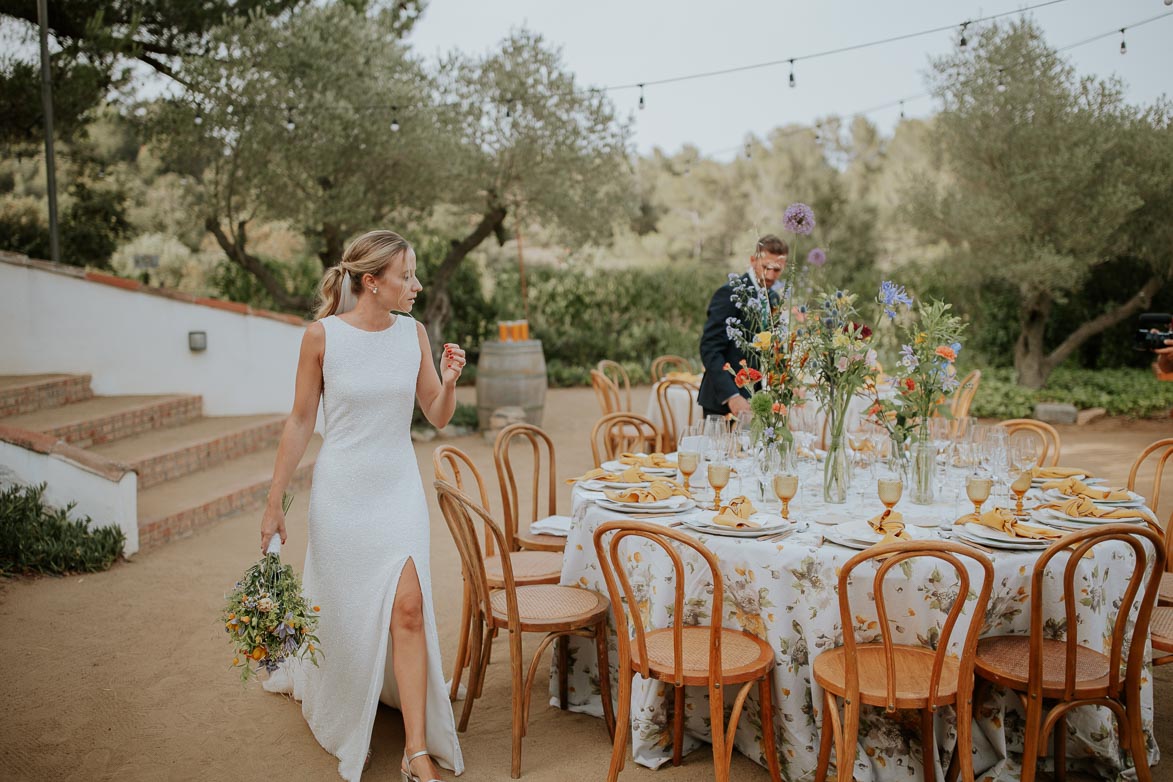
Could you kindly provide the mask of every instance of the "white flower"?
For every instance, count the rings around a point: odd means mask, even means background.
[[[272,611],[274,607],[274,604],[270,598],[262,598],[257,605],[258,610],[264,613]]]

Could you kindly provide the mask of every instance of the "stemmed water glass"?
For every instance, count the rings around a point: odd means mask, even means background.
[[[789,502],[798,494],[799,478],[797,472],[793,445],[785,445],[769,459],[772,466],[772,486],[774,493],[782,503],[781,515],[783,519],[789,520]]]
[[[900,469],[898,459],[893,458],[880,472],[877,478],[877,493],[881,503],[886,507],[882,518],[887,518],[898,503],[902,496],[904,485],[902,470]]]
[[[707,476],[709,484],[714,490],[713,510],[720,510],[721,490],[727,486],[730,479],[732,467],[730,460],[730,453],[732,449],[732,436],[727,432],[710,435],[709,439],[710,445],[706,452],[707,462]]]
[[[682,427],[677,445],[677,466],[683,477],[683,487],[686,492],[690,492],[690,479],[699,467],[702,456],[701,447],[703,440],[702,428],[699,424],[691,426]]]
[[[1036,462],[1035,450],[1030,442],[1025,440],[1012,438],[1009,442],[1006,452],[1011,481],[1010,488],[1016,499],[1015,516],[1023,516],[1023,497],[1031,487],[1032,477],[1031,468]]]
[[[993,484],[993,480],[988,473],[976,471],[966,476],[966,495],[974,505],[974,514],[980,517],[982,506],[989,498]]]

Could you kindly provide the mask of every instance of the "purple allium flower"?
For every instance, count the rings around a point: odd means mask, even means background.
[[[824,250],[816,247],[809,252],[807,258],[807,263],[812,266],[821,267],[826,263],[826,254]]]
[[[881,284],[878,299],[884,306],[885,313],[890,319],[894,319],[896,315],[895,305],[903,304],[907,307],[912,305],[913,301],[911,297],[906,292],[904,287],[893,282],[885,280]]]
[[[814,212],[808,205],[801,203],[794,203],[786,208],[783,218],[783,226],[789,231],[801,235],[810,235],[816,225]]]
[[[775,433],[774,427],[765,427],[762,433],[766,440],[773,440]]]

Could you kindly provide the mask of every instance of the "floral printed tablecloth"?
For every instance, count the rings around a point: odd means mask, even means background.
[[[713,588],[706,567],[687,568],[685,625],[718,622],[765,638],[776,651],[774,690],[776,742],[784,776],[791,781],[815,778],[823,694],[812,678],[812,661],[821,651],[842,644],[836,588],[839,569],[856,551],[822,541],[822,525],[812,524],[780,542],[697,534],[718,557],[725,582],[722,616],[709,617]],[[896,642],[933,644],[959,589],[954,572],[921,559],[894,570],[888,577],[890,621],[895,621]],[[895,718],[865,707],[854,776],[858,781],[923,779],[918,713],[900,711]],[[1080,563],[1083,590],[1078,615],[1080,642],[1107,652],[1124,585],[1132,566],[1132,554],[1123,544],[1099,546],[1097,555]],[[1014,696],[996,689],[977,714],[973,753],[979,779],[1018,779],[1024,719]],[[1106,778],[1130,776],[1111,713],[1105,708],[1081,707],[1068,715],[1068,764]],[[1030,576],[1036,553],[1001,551],[993,556],[995,579],[982,635],[1026,633],[1028,629]],[[671,687],[636,676],[632,693],[632,752],[637,763],[654,769],[671,759]],[[641,611],[654,626],[668,626],[672,619],[671,566],[666,555],[651,543],[628,538],[621,546]],[[566,549],[561,583],[608,592],[593,546],[594,529],[617,515],[588,501],[576,489],[574,522]],[[571,638],[570,709],[602,717],[597,662],[593,644]],[[689,752],[710,736],[707,690],[688,687],[684,752]],[[742,753],[763,765],[760,712],[752,693],[739,722],[735,743]],[[851,581],[857,638],[867,641],[877,625],[868,593],[874,571]],[[955,717],[951,709],[942,709],[937,716],[937,778],[942,778],[956,743]],[[1160,758],[1153,731],[1151,670],[1143,676],[1142,707],[1150,766]],[[1048,608],[1047,632],[1061,638],[1065,628],[1058,584],[1053,580],[1045,596]],[[617,692],[617,646],[611,638],[612,693]],[[953,636],[959,644],[973,612],[965,611]],[[557,703],[556,671],[551,674],[551,699]],[[1051,567],[1058,574],[1065,559],[1062,554]],[[975,566],[970,583],[980,583],[981,573]],[[872,508],[859,508],[857,518],[867,518]],[[850,505],[837,508],[848,515],[856,511]],[[672,516],[648,520],[669,524]],[[813,506],[808,517],[819,518]]]

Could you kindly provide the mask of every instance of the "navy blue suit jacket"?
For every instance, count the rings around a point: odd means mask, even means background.
[[[722,367],[727,363],[735,370],[739,368],[740,361],[746,357],[727,334],[726,320],[731,317],[742,319],[742,313],[732,301],[732,285],[727,283],[714,293],[708,307],[706,323],[700,341],[700,354],[705,371],[699,388],[698,404],[703,408],[724,413],[730,412],[725,401],[738,394],[748,398],[749,392],[736,386],[733,376]],[[772,307],[778,303],[777,294],[770,290],[769,297]],[[748,273],[741,275],[742,284],[753,286]]]

